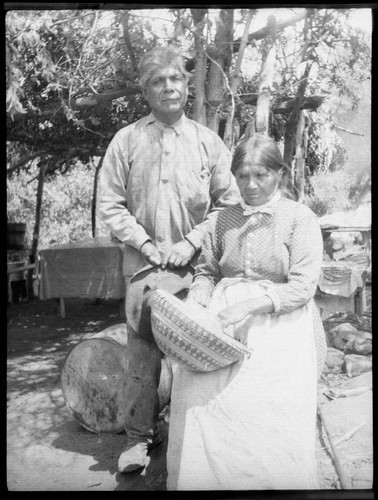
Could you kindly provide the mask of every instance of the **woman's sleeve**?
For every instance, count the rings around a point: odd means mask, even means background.
[[[290,256],[289,265],[288,281],[284,284],[273,285],[269,294],[273,301],[276,313],[285,313],[290,312],[306,304],[310,299],[314,297],[319,280],[321,269],[323,250],[323,241],[319,224],[316,215],[304,206],[305,210],[298,211],[292,234],[289,252]]]

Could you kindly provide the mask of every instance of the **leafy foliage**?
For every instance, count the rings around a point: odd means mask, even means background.
[[[172,28],[158,29],[153,17],[147,18],[140,15],[140,11],[116,10],[75,10],[9,11],[6,16],[7,92],[8,140],[28,145],[29,150],[47,152],[51,157],[64,159],[77,158],[85,163],[92,156],[101,154],[116,131],[123,126],[136,120],[146,112],[146,105],[137,86],[135,65],[142,54],[156,44],[169,41],[181,45],[191,58],[195,56],[192,12],[196,9],[171,9]],[[322,90],[329,92],[332,86],[354,103],[358,100],[358,86],[353,84],[366,77],[370,66],[370,47],[365,35],[357,30],[352,31],[346,22],[350,9],[312,9],[311,14],[311,36],[304,60],[312,60],[315,68],[308,81],[306,93],[312,95]],[[302,73],[300,61],[303,48],[303,21],[278,32],[278,53],[275,82],[271,93],[275,102],[295,97]],[[248,73],[241,75],[238,94],[257,96],[264,40],[255,40],[249,48]],[[210,58],[216,53],[214,26],[219,23],[214,10],[197,9],[206,22],[206,51]],[[235,116],[238,120],[241,134],[253,113],[252,104],[237,96]],[[230,95],[227,91],[218,111],[225,120],[230,112]],[[280,136],[285,123],[285,116],[271,119],[275,135]],[[114,100],[98,100],[98,96],[119,91],[126,94]],[[245,18],[245,10],[235,10],[235,26],[242,25]],[[186,109],[191,115],[191,104],[195,95],[191,85],[191,98]],[[80,99],[92,99],[92,104],[80,105]],[[236,53],[232,61],[231,72],[235,64]]]
[[[311,177],[311,185],[313,189],[313,194],[306,196],[306,204],[320,217],[324,215],[336,212],[340,212],[351,209],[352,207],[349,197],[350,186],[354,183],[355,179],[351,173],[345,172],[340,170],[331,173],[319,171]]]
[[[307,163],[311,174],[322,172],[333,172],[344,165],[346,157],[346,151],[342,140],[335,130],[333,121],[330,114],[328,106],[322,106],[317,113],[312,113],[309,120],[310,124],[308,134],[309,138],[307,148]]]
[[[203,38],[207,69],[219,50],[216,34],[220,18],[218,9],[165,9],[173,23],[161,25],[158,9],[148,18],[137,10],[87,10],[13,10],[6,13],[7,140],[9,187],[8,218],[25,220],[31,230],[34,210],[35,182],[25,183],[37,175],[34,159],[38,158],[48,164],[41,232],[41,247],[55,240],[60,242],[90,234],[90,201],[92,194],[93,168],[85,167],[93,157],[101,156],[116,131],[146,114],[148,109],[137,84],[136,63],[144,52],[158,44],[176,43],[186,52],[192,69],[196,55],[194,44],[194,16],[204,23]],[[352,9],[310,9],[307,22],[309,36],[305,39],[305,21],[286,26],[277,33],[277,55],[274,81],[271,93],[270,133],[278,142],[283,140],[289,112],[280,107],[282,103],[295,100],[307,63],[312,67],[306,82],[305,97],[320,95],[326,99],[324,106],[315,113],[306,112],[309,122],[308,173],[318,175],[329,171],[336,174],[345,160],[343,146],[334,128],[340,110],[358,104],[360,83],[370,76],[371,42],[368,34],[350,27],[347,21]],[[216,104],[222,128],[230,116],[234,105],[234,121],[240,138],[255,115],[260,78],[263,47],[263,38],[255,37],[248,44],[236,94],[232,98],[228,84],[236,65],[237,51],[233,52],[230,68],[223,69],[223,98]],[[234,9],[235,39],[245,23],[246,10]],[[191,117],[196,92],[192,81],[186,111]],[[71,191],[60,173],[64,174],[71,185]],[[61,221],[61,228],[54,223],[45,220]],[[55,185],[60,187],[56,192],[61,194],[55,198]],[[71,209],[71,213],[63,208],[66,203]],[[117,97],[107,99],[107,94]],[[77,179],[72,171],[77,169]],[[85,182],[83,171],[87,168]]]
[[[66,243],[92,237],[91,218],[91,201],[93,188],[94,168],[83,164],[77,164],[74,168],[64,174],[58,172],[46,180],[44,190],[44,201],[42,207],[41,225],[39,247],[43,249],[55,244]],[[34,226],[36,203],[36,178],[38,174],[38,167],[34,165],[27,171],[22,171],[7,179],[7,209],[9,222],[26,222],[26,248],[30,251]],[[108,231],[98,217],[98,223],[97,232],[98,236],[110,235]]]
[[[116,131],[123,126],[138,118],[145,112],[146,106],[139,92],[134,92],[127,100],[121,97],[115,101],[105,101],[96,106],[73,106],[78,99],[92,97],[105,92],[125,89],[129,86],[136,87],[136,77],[125,48],[121,27],[123,11],[109,11],[100,14],[96,11],[12,11],[7,13],[7,87],[8,137],[10,141],[23,143],[35,151],[47,151],[50,155],[67,159],[74,157],[87,162],[89,157],[101,154]],[[128,29],[137,59],[146,46],[140,24]],[[155,43],[155,36],[150,36],[151,44]]]

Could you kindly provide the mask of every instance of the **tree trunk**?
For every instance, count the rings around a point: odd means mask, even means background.
[[[306,88],[308,76],[310,72],[312,62],[308,61],[298,89],[298,94],[291,112],[286,123],[285,134],[284,161],[290,165],[292,164],[293,159],[295,151],[296,143],[296,135],[297,127],[304,99],[304,93]]]
[[[207,113],[207,126],[218,134],[219,128],[219,123],[220,119],[219,112],[223,99],[228,74],[231,62],[231,51],[233,24],[233,9],[222,9],[217,20],[217,29],[214,41],[215,45],[215,49],[208,56],[210,60],[210,64],[208,73],[207,92],[207,100],[209,107]]]
[[[296,143],[297,129],[301,111],[303,107],[305,89],[306,89],[308,77],[312,66],[312,61],[307,61],[304,73],[300,79],[297,95],[294,104],[287,120],[285,128],[284,161],[292,167],[292,176],[295,185],[295,166],[293,164],[293,160],[296,150]],[[300,52],[300,58],[299,63],[305,60],[307,49],[310,45],[308,24],[309,24],[309,10],[306,10],[307,16],[305,21],[304,36],[304,44]]]
[[[204,9],[191,9],[195,26],[194,35],[196,55],[195,72],[195,99],[193,107],[193,119],[199,123],[206,126],[206,117],[205,94],[206,66],[206,59],[203,39],[204,21],[204,15],[208,11]]]
[[[123,31],[123,37],[126,47],[128,53],[130,58],[132,72],[134,77],[138,75],[137,63],[132,45],[129,35],[129,15],[130,17],[129,11],[127,11],[121,15],[121,23]]]
[[[259,89],[259,93],[257,101],[256,118],[256,132],[268,135],[269,131],[270,99],[271,101],[271,90],[273,82],[276,54],[275,42],[276,36],[276,20],[274,16],[269,16],[267,23],[267,28],[269,28],[269,35],[263,40],[261,49],[262,51],[262,68]]]
[[[100,170],[102,166],[105,154],[100,159],[97,166],[96,166],[94,178],[94,183],[92,201],[91,213],[92,231],[92,237],[95,238],[96,236],[96,216],[97,196],[98,178]]]
[[[231,84],[230,86],[232,102],[231,112],[227,120],[223,139],[227,147],[232,151],[239,137],[240,129],[239,123],[234,121],[235,103],[235,95],[237,91],[239,83],[241,66],[244,54],[244,52],[248,42],[248,35],[251,22],[256,12],[254,9],[249,9],[240,46],[235,67],[234,73],[231,78]]]

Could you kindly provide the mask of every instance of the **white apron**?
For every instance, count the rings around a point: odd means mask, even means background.
[[[248,329],[248,347],[253,351],[250,358],[213,372],[192,372],[179,365],[173,380],[167,461],[168,477],[167,490],[218,490],[319,489],[314,451],[315,443],[317,387],[316,357],[310,303],[288,314],[277,315],[263,314],[252,316],[235,327]],[[209,308],[214,313],[230,305],[264,293],[267,283],[262,281],[253,283],[243,278],[225,278],[216,286]]]

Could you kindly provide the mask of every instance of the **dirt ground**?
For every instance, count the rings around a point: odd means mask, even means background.
[[[165,456],[169,423],[163,419],[158,423],[164,442],[150,454],[150,462],[144,471],[125,475],[117,473],[117,458],[126,443],[126,434],[93,433],[84,429],[72,415],[66,405],[61,390],[60,378],[65,359],[70,349],[79,342],[112,325],[121,323],[118,301],[91,301],[80,299],[66,300],[66,318],[61,318],[56,300],[36,301],[8,306],[7,377],[7,487],[9,491],[152,491],[165,490],[166,474]],[[325,397],[321,399],[322,409],[327,418],[329,430],[338,451],[340,465],[338,470],[324,428],[318,420],[316,455],[321,490],[334,490],[341,489],[339,470],[348,478],[350,489],[368,491],[372,488],[373,472],[372,417],[372,390],[367,390],[359,394],[331,400]]]

